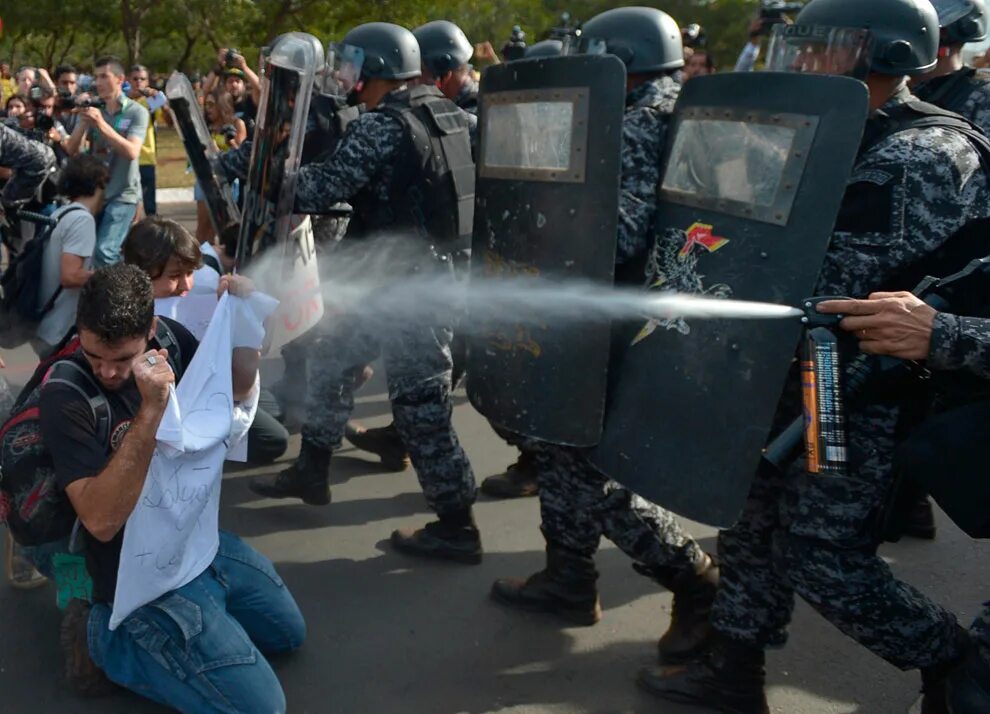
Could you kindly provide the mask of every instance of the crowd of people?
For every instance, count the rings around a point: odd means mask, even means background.
[[[31,296],[35,311],[25,336],[42,362],[0,432],[0,509],[8,524],[8,578],[23,587],[66,582],[66,555],[79,558],[61,623],[67,676],[75,691],[92,696],[122,687],[183,712],[285,712],[287,699],[266,657],[300,648],[307,637],[304,615],[268,559],[216,523],[223,462],[246,440],[246,461],[271,464],[288,449],[287,413],[303,413],[301,451],[287,468],[249,482],[257,495],[329,506],[333,457],[345,438],[395,470],[413,466],[435,521],[391,533],[390,546],[406,555],[473,565],[485,555],[473,510],[479,486],[451,421],[451,393],[467,371],[455,310],[415,321],[369,311],[333,314],[283,352],[290,380],[263,390],[258,373],[264,330],[247,318],[235,320],[204,392],[227,395],[219,414],[224,433],[201,463],[212,479],[202,497],[190,496],[203,535],[155,566],[174,580],[124,613],[123,554],[132,554],[152,473],[173,455],[158,444],[201,354],[194,324],[179,319],[181,301],[209,294],[221,306],[257,304],[253,282],[229,271],[237,247],[220,243],[202,184],[195,233],[156,214],[154,115],[165,106],[148,68],[105,57],[94,62],[91,81],[74,69],[1,68],[9,126],[0,126],[0,165],[6,167],[2,201],[11,219],[26,205],[51,213],[33,234],[5,233],[15,266],[43,241],[35,284],[3,283]],[[990,608],[964,628],[955,615],[894,575],[877,552],[883,537],[934,537],[933,472],[970,487],[988,422],[981,391],[976,398],[937,400],[920,414],[898,393],[848,403],[848,468],[841,477],[813,472],[804,460],[759,469],[738,522],[719,533],[717,554],[707,553],[671,512],[615,481],[585,449],[492,424],[499,436],[520,450],[518,462],[480,485],[490,496],[538,498],[547,562],[536,574],[495,580],[490,596],[503,605],[590,627],[602,618],[595,554],[604,535],[632,559],[635,570],[674,594],[670,623],[658,640],[658,665],[639,672],[638,685],[662,699],[738,714],[767,713],[765,650],[784,644],[796,594],[842,632],[895,666],[921,672],[923,714],[990,711]],[[618,7],[527,47],[519,29],[497,58],[490,44],[474,45],[455,24],[441,19],[413,29],[377,22],[358,25],[334,45],[335,65],[317,68],[337,103],[313,104],[311,134],[295,180],[294,213],[328,217],[324,250],[377,251],[389,276],[442,264],[440,280],[459,280],[470,264],[475,170],[486,115],[471,57],[506,62],[561,56],[613,55],[624,64],[625,78],[614,275],[631,286],[660,283],[664,255],[678,266],[693,258],[691,237],[664,229],[661,187],[665,151],[682,84],[717,70],[699,26],[684,27],[654,7]],[[911,294],[915,278],[982,256],[990,214],[990,77],[962,65],[962,47],[986,38],[990,18],[984,0],[810,0],[792,22],[755,20],[735,70],[753,70],[771,33],[767,69],[850,76],[866,87],[870,114],[815,291],[851,298],[823,304],[865,352],[924,362],[936,374],[966,371],[987,379],[990,330],[982,316],[938,311]],[[240,53],[225,47],[196,92],[218,153],[218,175],[196,177],[244,194],[250,190],[262,80]],[[355,397],[379,356],[385,364],[393,424],[368,430],[349,421]],[[799,415],[800,380],[792,374],[777,410],[781,424]],[[24,506],[42,501],[43,519]],[[31,435],[34,462],[20,445]],[[348,122],[332,121],[353,106]]]

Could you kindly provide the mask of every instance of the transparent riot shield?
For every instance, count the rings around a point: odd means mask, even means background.
[[[237,230],[240,222],[240,212],[233,198],[232,187],[218,163],[219,151],[207,126],[203,113],[191,84],[185,75],[176,71],[169,78],[165,91],[171,113],[198,183],[204,194],[210,219],[221,243],[232,232]]]

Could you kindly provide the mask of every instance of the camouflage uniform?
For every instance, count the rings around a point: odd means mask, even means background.
[[[473,472],[451,424],[451,368],[449,316],[436,316],[435,325],[389,323],[387,315],[371,310],[375,320],[344,316],[335,317],[310,353],[307,419],[302,433],[305,441],[323,449],[336,449],[340,445],[346,422],[353,407],[353,380],[347,373],[352,367],[373,361],[381,351],[384,357],[395,425],[408,450],[428,502],[439,514],[467,508],[475,501],[476,489]],[[301,213],[319,213],[334,204],[351,199],[362,191],[369,192],[377,209],[388,212],[390,186],[397,162],[403,158],[405,131],[400,121],[382,112],[369,112],[352,122],[330,161],[302,166],[297,179],[295,210]],[[426,245],[414,237],[400,236],[398,241],[413,253],[412,259],[427,264],[432,260]],[[396,273],[410,271],[414,266],[393,261]]]
[[[712,615],[712,623],[721,633],[758,647],[784,644],[795,591],[845,633],[899,668],[924,668],[947,661],[958,654],[956,617],[895,577],[877,553],[879,517],[891,490],[893,478],[891,468],[899,406],[893,401],[850,406],[847,416],[849,474],[842,478],[809,474],[797,463],[785,474],[765,465],[758,473],[739,523],[719,535],[721,584]],[[862,298],[878,287],[910,289],[914,285],[897,285],[897,274],[929,256],[963,226],[988,214],[990,190],[976,150],[961,134],[943,128],[911,129],[885,137],[861,155],[854,168],[816,292]],[[913,99],[903,88],[884,108]],[[789,423],[800,411],[788,410],[783,400],[778,413]]]
[[[935,318],[928,361],[928,366],[935,370],[966,370],[986,379],[990,379],[990,319],[957,316],[945,313],[938,313]],[[987,602],[971,626],[970,633],[979,646],[984,659],[990,662],[990,602]]]
[[[44,144],[31,140],[7,126],[0,124],[0,165],[14,170],[13,175],[4,186],[1,199],[4,205],[27,199],[31,196],[55,165],[55,156],[51,149]]]
[[[961,115],[975,124],[990,136],[990,73],[967,68],[958,71],[922,82],[912,88],[913,93],[920,99]]]
[[[603,534],[631,557],[652,570],[677,573],[702,566],[706,557],[700,547],[680,526],[672,514],[632,493],[593,467],[580,449],[540,443],[537,456],[543,534],[548,540],[585,555],[594,553]],[[660,180],[660,160],[669,118],[680,88],[669,76],[649,81],[630,92],[623,124],[623,145],[621,157],[621,185],[617,261],[621,265],[642,259],[654,230],[657,186]]]

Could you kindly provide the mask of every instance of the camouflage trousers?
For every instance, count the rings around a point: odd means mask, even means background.
[[[428,504],[439,514],[469,507],[476,499],[476,484],[471,466],[452,426],[450,329],[410,324],[373,324],[368,320],[340,315],[329,322],[326,332],[311,346],[308,363],[309,381],[306,423],[301,433],[305,441],[321,448],[334,450],[340,447],[345,426],[354,406],[353,367],[373,362],[380,354],[384,360],[394,423],[408,451]]]
[[[882,405],[868,405],[848,415],[849,470],[845,478],[811,474],[796,466],[785,474],[766,464],[757,473],[744,512],[735,526],[719,533],[720,586],[711,617],[714,627],[726,635],[759,646],[783,645],[796,592],[842,632],[901,669],[922,668],[947,661],[958,655],[957,618],[908,584],[898,581],[877,553],[883,512],[890,498],[894,479],[891,466],[895,441],[896,409]]]
[[[606,536],[634,560],[652,569],[674,574],[697,567],[704,562],[705,554],[697,543],[680,525],[671,513],[629,491],[593,467],[580,449],[547,444],[524,439],[512,438],[509,442],[534,453],[538,471],[539,493],[543,534],[548,541],[589,556],[596,552],[602,535]]]

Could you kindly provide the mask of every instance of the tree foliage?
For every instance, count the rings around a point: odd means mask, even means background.
[[[544,38],[566,10],[577,21],[588,19],[598,12],[628,3],[596,0],[465,0],[218,0],[106,0],[102,3],[89,0],[25,0],[5,4],[3,15],[4,36],[0,40],[0,59],[16,65],[36,63],[51,67],[66,60],[87,68],[98,54],[116,53],[128,63],[141,62],[156,71],[206,69],[214,64],[217,48],[233,45],[251,58],[276,35],[289,31],[306,31],[325,41],[337,40],[350,28],[365,21],[390,21],[412,28],[428,20],[447,19],[459,24],[474,42],[489,40],[498,50],[516,23],[524,29],[530,42]],[[721,65],[730,67],[746,38],[746,26],[755,13],[758,0],[670,0],[652,5],[661,6],[683,24],[698,22],[706,28],[711,51]]]

